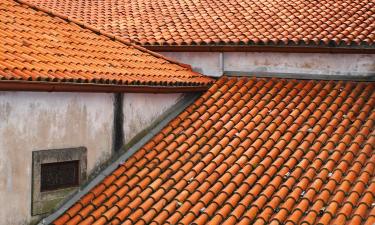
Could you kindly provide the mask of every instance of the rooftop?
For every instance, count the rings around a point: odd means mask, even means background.
[[[375,221],[374,195],[375,191],[375,84],[365,82],[300,80],[239,77],[223,77],[148,142],[57,219],[54,224],[151,224],[327,224],[354,224],[373,225]]]
[[[371,0],[325,0],[315,1],[293,0],[203,0],[197,1],[163,0],[83,0],[76,1],[63,0],[22,0],[52,12],[61,14],[68,19],[79,20],[100,30],[144,46],[170,46],[211,45],[290,46],[353,47],[366,48],[374,46],[375,36],[375,3]]]
[[[70,84],[118,86],[153,87],[190,87],[198,89],[207,89],[213,80],[191,70],[189,66],[183,65],[140,47],[130,44],[123,40],[108,36],[83,27],[77,24],[46,13],[42,11],[12,0],[1,0],[0,5],[0,84],[10,87],[10,83],[23,84],[27,82],[26,86],[32,84]]]

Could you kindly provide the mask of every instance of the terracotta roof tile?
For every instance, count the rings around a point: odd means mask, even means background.
[[[375,219],[374,203],[375,183],[375,83],[340,81],[325,81],[222,77],[212,87],[159,133],[95,188],[63,214],[54,224],[76,224],[81,222],[137,224],[317,224],[372,224]]]
[[[0,24],[1,28],[0,35],[0,81],[30,81],[60,83],[78,83],[124,85],[147,86],[193,86],[207,87],[213,80],[192,71],[188,68],[142,48],[118,41],[79,26],[73,23],[29,7],[11,0],[1,0],[0,5]]]
[[[118,36],[142,45],[295,45],[317,45],[329,47],[340,46],[372,46],[375,40],[374,11],[375,6],[373,0],[343,0],[339,1],[333,0],[308,1],[298,0],[291,1],[281,0],[212,0],[190,1],[168,0],[93,0],[70,1],[66,0],[24,0],[30,3],[62,15],[67,18],[81,21],[85,24],[91,25],[102,31]]]

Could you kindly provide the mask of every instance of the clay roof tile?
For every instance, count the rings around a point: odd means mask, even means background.
[[[11,0],[5,0],[0,3],[1,14],[0,19],[1,30],[0,35],[0,52],[2,59],[0,63],[0,81],[8,83],[25,82],[29,85],[35,84],[78,84],[82,86],[92,85],[156,87],[190,87],[198,89],[203,87],[207,88],[214,81],[210,78],[202,75],[191,70],[189,66],[181,64],[140,47],[134,45],[124,40],[102,32],[75,20],[71,22],[65,18],[59,18],[63,13],[51,16],[50,10],[43,10],[38,7],[31,7],[23,3]]]
[[[373,143],[375,128],[374,118],[375,90],[374,82],[318,81],[258,78],[223,77],[181,114],[167,125],[165,129],[146,144],[85,197],[60,216],[54,224],[69,223],[73,224],[83,221],[102,223],[104,218],[113,223],[145,224],[172,224],[247,224],[251,223],[262,224],[371,224],[375,217],[374,204],[375,176]],[[173,135],[178,131],[190,134],[202,128],[195,123],[202,124],[211,121],[194,141],[188,141],[188,137]],[[355,112],[355,122],[346,117],[350,112]],[[160,148],[155,148],[155,140],[164,145]],[[156,156],[160,162],[155,166],[153,160]],[[220,117],[211,117],[219,111]],[[199,138],[206,140],[197,145]],[[127,174],[127,178],[119,182],[124,177],[120,174]],[[121,185],[111,185],[110,181]],[[340,86],[347,87],[337,91]],[[122,187],[124,193],[118,194]],[[244,136],[238,133],[238,127]],[[291,113],[282,114],[284,110]],[[344,142],[346,147],[340,147]],[[191,148],[182,146],[195,146]]]
[[[230,45],[309,45],[313,46],[322,45],[326,47],[373,46],[375,41],[373,2],[369,0],[355,1],[345,0],[341,1],[329,0],[323,0],[316,2],[308,2],[301,0],[286,1],[268,0],[225,0],[204,0],[186,3],[185,1],[171,0],[161,0],[156,3],[150,0],[129,0],[125,1],[115,0],[84,0],[80,1],[58,0],[22,0],[36,6],[44,8],[70,19],[79,21],[83,24],[93,26],[99,31],[106,32],[133,42],[144,45],[165,45],[169,46],[188,45],[215,45],[219,44]]]

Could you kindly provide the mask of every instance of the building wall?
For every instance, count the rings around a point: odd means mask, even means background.
[[[123,123],[124,135],[124,141],[126,145],[138,134],[148,128],[151,124],[155,122],[169,109],[181,99],[182,95],[181,93],[169,94],[154,94],[132,93],[125,93],[123,100],[123,109],[124,119]]]
[[[114,106],[114,94],[100,93],[57,93],[35,92],[0,92],[0,202],[8,204],[0,207],[0,225],[20,225],[33,223],[40,220],[41,216],[31,216],[32,184],[32,151],[76,147],[83,146],[87,147],[87,174],[89,175],[110,159],[113,150],[112,146]],[[139,132],[143,131],[159,120],[162,115],[181,99],[182,94],[142,94],[125,93],[123,100],[123,124],[125,144],[129,143]]]
[[[283,53],[261,52],[213,52],[209,53],[203,52],[159,52],[162,54],[187,64],[191,64],[196,71],[207,75],[220,76],[226,71],[234,71],[254,73],[283,73],[300,74],[339,75],[364,76],[375,75],[375,55],[367,54],[339,54],[317,53]]]
[[[205,75],[221,76],[223,68],[222,67],[222,60],[221,53],[215,52],[158,52],[161,54],[176,60],[176,61],[184,63],[191,65],[194,71],[201,73]]]
[[[32,158],[32,151],[39,150],[65,148],[83,146],[87,147],[87,169],[88,175],[97,166],[108,159],[111,154],[113,118],[113,94],[79,93],[48,93],[26,92],[0,92],[0,202],[4,205],[0,206],[0,224],[11,225],[27,224],[36,219],[31,217],[31,206]]]

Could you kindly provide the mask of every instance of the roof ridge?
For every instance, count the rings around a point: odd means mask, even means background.
[[[131,46],[143,52],[145,52],[154,56],[158,58],[160,58],[188,69],[193,72],[197,74],[204,75],[197,72],[193,71],[191,66],[188,64],[181,63],[177,61],[164,56],[158,53],[149,50],[145,48],[138,45],[132,43],[123,38],[120,37],[106,32],[87,24],[82,21],[72,18],[69,17],[54,11],[43,8],[28,2],[29,1],[21,0],[14,0],[15,2],[26,5],[36,10],[52,15],[69,22],[72,22],[82,27],[90,30],[96,33],[98,33],[107,37],[118,41],[126,45]]]

